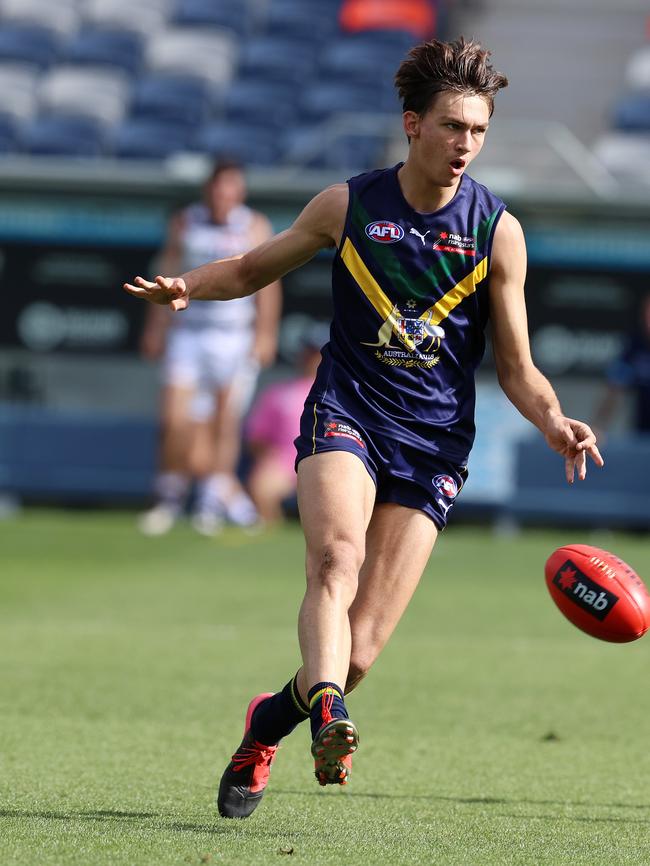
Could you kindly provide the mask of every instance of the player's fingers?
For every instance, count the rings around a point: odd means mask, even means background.
[[[574,480],[575,465],[576,461],[576,456],[567,456],[565,459],[565,471],[566,479],[569,484],[573,484]]]
[[[190,305],[186,297],[180,297],[182,298],[177,298],[171,301],[170,305],[172,310],[175,312],[181,311],[185,309]]]
[[[596,445],[594,444],[585,451],[584,453],[589,455],[595,464],[600,467],[604,466],[604,460],[598,449]]]
[[[578,473],[578,477],[581,481],[585,480],[586,474],[586,452],[581,451],[577,453],[576,462],[576,468]]]
[[[139,276],[135,276],[134,282],[139,287],[147,289],[151,289],[155,288],[156,284],[143,278]]]
[[[148,293],[147,290],[144,289],[131,284],[125,283],[122,288],[129,293],[137,297],[146,297]]]
[[[155,284],[160,287],[168,291],[172,289],[174,282],[174,278],[170,278],[159,275],[155,277]]]

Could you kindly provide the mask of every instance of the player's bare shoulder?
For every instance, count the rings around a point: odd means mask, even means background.
[[[491,258],[490,269],[492,276],[511,274],[526,268],[526,249],[524,233],[520,223],[510,212],[504,211],[498,221],[494,234]]]
[[[349,196],[348,186],[345,182],[327,187],[319,193],[309,202],[296,221],[296,226],[304,227],[322,236],[325,241],[324,246],[338,246],[344,229],[348,206]]]

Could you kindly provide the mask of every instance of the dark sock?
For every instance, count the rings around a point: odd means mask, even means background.
[[[300,696],[296,682],[296,676],[286,684],[282,691],[261,702],[255,710],[251,722],[251,734],[259,742],[266,745],[274,745],[282,738],[286,736],[301,722],[308,718],[309,710]]]
[[[312,736],[312,740],[329,717],[334,718],[349,718],[343,699],[343,689],[334,682],[319,682],[309,690],[308,697],[310,708],[310,719]]]

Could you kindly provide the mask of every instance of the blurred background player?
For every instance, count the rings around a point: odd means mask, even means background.
[[[224,304],[196,304],[182,316],[174,316],[165,308],[150,305],[141,340],[141,351],[148,359],[162,358],[161,422],[159,464],[154,488],[156,503],[138,520],[141,531],[151,536],[168,532],[183,511],[193,477],[197,481],[192,522],[197,531],[210,535],[217,531],[224,520],[247,527],[258,521],[255,508],[236,476],[240,447],[241,418],[251,399],[260,367],[270,365],[275,358],[280,307],[280,284],[275,282],[253,297],[240,298]],[[219,159],[206,182],[203,201],[192,204],[171,218],[167,240],[155,268],[167,274],[195,267],[210,260],[232,256],[252,248],[272,235],[267,217],[245,206],[246,184],[242,167],[235,160]]]
[[[260,517],[266,523],[274,523],[283,519],[283,503],[296,492],[295,453],[294,440],[299,434],[300,419],[306,398],[313,383],[321,356],[320,350],[329,337],[327,325],[314,325],[303,334],[296,366],[298,375],[290,379],[274,383],[262,392],[254,405],[246,425],[246,435],[247,445],[253,461],[248,480],[248,487]]]
[[[608,386],[602,400],[595,414],[594,425],[596,430],[604,432],[608,429],[624,394],[629,392],[633,402],[632,429],[634,433],[650,437],[650,292],[642,300],[638,326],[627,338],[620,356],[612,363],[607,373]]]

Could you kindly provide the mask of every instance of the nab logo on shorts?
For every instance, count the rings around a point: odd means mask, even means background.
[[[384,244],[390,244],[401,240],[404,236],[404,231],[402,227],[390,221],[384,220],[380,220],[368,224],[365,228],[366,235],[372,240]]]
[[[448,498],[452,499],[456,497],[458,493],[458,487],[456,481],[451,476],[442,474],[435,477],[431,480],[438,491]]]

